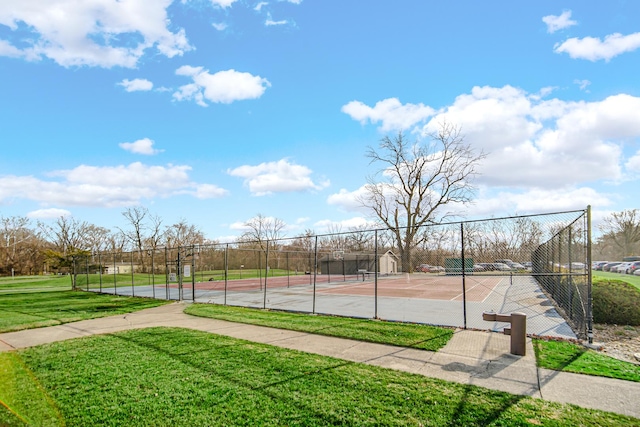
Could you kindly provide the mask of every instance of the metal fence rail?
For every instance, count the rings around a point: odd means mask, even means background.
[[[75,287],[98,292],[323,314],[381,319],[461,327],[500,330],[505,324],[484,322],[481,317],[484,311],[507,312],[519,311],[528,314],[528,333],[533,335],[587,338],[591,333],[590,224],[588,209],[578,211],[438,224],[414,229],[377,229],[263,241],[190,246],[115,253],[98,253],[73,260],[73,282]],[[410,243],[404,238],[412,235]]]

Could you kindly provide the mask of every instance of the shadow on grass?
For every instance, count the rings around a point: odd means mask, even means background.
[[[284,371],[278,371],[278,379],[260,384],[223,371],[213,371],[197,361],[202,358],[209,357],[215,349],[236,347],[246,352],[246,344],[268,347],[272,346],[240,340],[225,338],[222,343],[207,342],[202,344],[198,350],[177,348],[159,344],[171,335],[193,332],[189,330],[156,328],[145,331],[146,338],[142,336],[112,335],[118,339],[125,341],[129,345],[135,345],[178,361],[201,373],[205,377],[215,374],[229,383],[239,386],[244,389],[257,392],[274,401],[279,401],[285,405],[292,405],[288,392],[290,383],[299,382],[291,388],[305,390],[308,399],[296,399],[295,407],[322,425],[343,425],[346,421],[344,413],[349,413],[349,408],[317,406],[312,403],[327,397],[325,389],[317,391],[311,385],[309,390],[301,382],[314,377],[320,384],[331,383],[338,384],[347,372],[338,372],[344,368],[363,366],[372,372],[387,371],[383,368],[368,366],[359,363],[339,360],[322,356],[330,365],[289,375]],[[486,394],[487,390],[470,385],[453,385],[449,386],[457,390],[454,398],[450,393],[445,400],[451,403],[450,410],[446,412],[451,414],[443,425],[453,426],[480,425],[487,425],[502,418],[503,414],[526,397],[491,391],[495,395],[494,404],[488,407],[477,404],[478,397]],[[368,398],[366,390],[350,390],[348,385],[344,383],[344,393],[362,393],[363,403]],[[432,389],[431,393],[442,393],[437,387]],[[428,380],[436,383],[447,384],[442,380]],[[293,350],[279,349],[280,351],[302,353]],[[385,396],[384,399],[394,400],[394,396]],[[360,408],[359,402],[348,402]],[[374,407],[382,407],[382,402],[377,402]],[[442,419],[442,413],[437,415]]]

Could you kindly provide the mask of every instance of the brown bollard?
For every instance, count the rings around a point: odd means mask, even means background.
[[[511,313],[510,315],[500,314],[492,312],[483,312],[483,320],[488,321],[493,321],[506,322],[510,323],[510,327],[504,329],[504,333],[510,336],[510,350],[511,354],[523,356],[526,355],[526,314],[518,312]]]
[[[526,355],[526,314],[517,312],[511,313],[511,341],[510,339],[511,354],[523,356]]]

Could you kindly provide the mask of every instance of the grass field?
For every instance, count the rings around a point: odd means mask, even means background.
[[[303,314],[268,311],[238,307],[204,304],[192,304],[184,310],[188,314],[217,319],[299,331],[353,339],[436,351],[446,344],[452,334],[451,329],[423,325],[405,324],[394,322],[384,322],[366,319],[356,319],[328,316],[314,316]],[[640,382],[640,365],[618,360],[575,343],[534,339],[534,346],[538,366],[549,369]]]
[[[67,341],[0,355],[0,426],[169,425],[175,426],[214,425],[492,425],[510,426],[531,425],[575,426],[640,425],[640,420],[496,392],[274,347],[184,329],[155,328]],[[149,299],[118,297],[67,290],[70,283],[63,278],[16,282],[19,278],[0,281],[0,329],[13,330],[132,311],[164,302]],[[242,308],[194,304],[188,307],[188,313],[223,319],[437,351],[449,338],[451,330],[420,325],[268,311]],[[539,365],[546,368],[639,381],[640,366],[616,360],[571,343],[535,340],[534,344]]]
[[[21,293],[34,292],[58,291],[71,289],[71,281],[69,276],[18,276],[14,277],[0,277],[0,295],[8,293],[13,293],[17,292]]]
[[[0,356],[0,373],[5,381],[1,398],[7,408],[0,408],[0,425],[19,426],[33,425],[70,426],[112,425],[117,426],[278,426],[287,425],[312,426],[344,425],[397,426],[514,426],[537,425],[570,426],[640,426],[640,420],[471,386],[462,385],[386,369],[185,329],[153,328],[85,338],[46,345]]]
[[[316,316],[312,315],[259,310],[237,307],[206,304],[193,304],[184,309],[187,314],[230,321],[271,327],[372,342],[436,351],[444,346],[453,335],[453,329],[424,325],[386,322],[368,319],[359,319],[329,316]]]
[[[15,279],[4,280],[0,281],[0,332],[5,332],[56,325],[75,321],[131,312],[164,304],[168,302],[144,298],[132,298],[75,291],[70,291],[70,278],[63,276],[54,276],[47,278],[39,278],[35,280]]]
[[[640,276],[631,275],[614,273],[598,271],[592,271],[592,275],[595,282],[600,279],[610,279],[619,280],[630,284],[634,286],[640,290]]]
[[[76,287],[83,289],[96,289],[102,287],[106,288],[134,286],[145,286],[166,284],[168,278],[163,268],[154,273],[122,273],[114,274],[82,273],[76,275]],[[225,277],[225,270],[205,270],[203,271],[197,271],[189,277],[182,277],[183,283],[217,281],[222,281]],[[228,280],[244,279],[264,277],[266,271],[253,269],[237,269],[226,271]],[[303,272],[296,272],[280,269],[270,269],[267,277],[278,277],[290,275],[295,275],[304,276]],[[69,287],[71,287],[71,278],[68,276],[60,276],[64,277]],[[170,283],[177,283],[177,280],[170,280]]]

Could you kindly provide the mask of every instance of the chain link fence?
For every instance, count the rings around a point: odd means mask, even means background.
[[[156,249],[144,251],[92,254],[73,261],[73,282],[75,287],[98,292],[299,312],[400,321],[468,328],[500,330],[505,323],[482,321],[482,313],[488,311],[503,313],[522,312],[527,315],[527,332],[532,335],[572,338],[591,338],[591,277],[589,209],[577,211],[449,223],[402,229],[378,229],[270,240]]]

